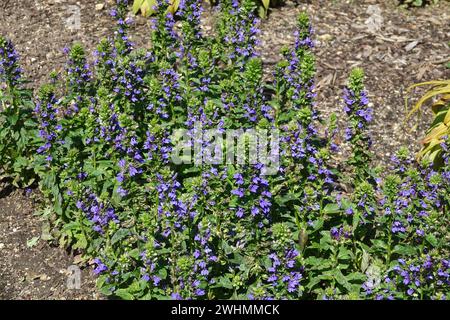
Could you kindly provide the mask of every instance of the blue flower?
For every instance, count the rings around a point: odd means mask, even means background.
[[[97,275],[105,272],[109,269],[108,268],[99,258],[95,258],[94,261],[94,262],[96,265],[96,266],[93,272]]]

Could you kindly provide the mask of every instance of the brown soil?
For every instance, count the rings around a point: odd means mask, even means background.
[[[408,131],[414,124],[403,125],[405,114],[404,105],[405,91],[408,86],[419,81],[450,78],[450,70],[444,66],[450,57],[450,2],[442,1],[438,5],[410,10],[398,8],[395,0],[313,0],[307,1],[299,0],[297,4],[289,0],[284,7],[272,10],[269,18],[261,23],[261,52],[268,78],[272,67],[280,58],[279,51],[282,46],[293,44],[296,18],[300,10],[306,10],[312,18],[315,30],[317,63],[317,106],[326,119],[331,112],[336,112],[341,124],[344,120],[340,95],[350,69],[357,66],[365,68],[367,78],[366,85],[375,110],[375,118],[372,132],[377,163],[386,162],[399,146],[406,145],[414,153],[420,146],[418,140],[431,119],[426,115],[418,122],[416,130]],[[46,82],[50,71],[64,68],[64,56],[62,49],[76,41],[83,43],[88,51],[92,52],[99,40],[112,32],[113,25],[108,13],[114,1],[66,0],[3,0],[0,4],[0,34],[12,39],[21,55],[26,75],[35,87]],[[74,263],[74,256],[61,249],[42,240],[32,247],[27,247],[27,241],[41,234],[42,222],[33,214],[36,208],[31,196],[18,191],[3,190],[0,195],[0,299],[95,299],[101,297],[94,289],[95,280],[89,268],[82,271],[82,285],[80,290],[67,289],[67,268]],[[138,48],[148,43],[149,25],[148,19],[138,17],[130,35]],[[369,31],[365,22],[370,15],[367,11],[369,5],[379,5],[383,19],[380,30],[373,33]],[[81,29],[69,30],[66,23],[71,5],[80,8],[81,18]],[[214,18],[207,9],[204,16],[206,30],[210,31]],[[101,8],[95,6],[99,4],[105,5]]]
[[[71,274],[68,268],[74,264],[74,257],[62,249],[52,245],[48,241],[39,240],[34,246],[29,240],[42,235],[42,223],[34,213],[36,209],[33,192],[27,192],[19,190],[11,190],[7,187],[2,189],[0,203],[0,299],[97,299],[99,295],[95,289],[95,281],[89,269],[84,268],[81,273],[79,289],[74,288],[71,281],[67,286],[68,279]]]

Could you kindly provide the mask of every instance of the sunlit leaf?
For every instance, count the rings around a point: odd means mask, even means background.
[[[132,8],[133,13],[136,14],[137,14],[139,10],[140,10],[142,5],[144,1],[147,1],[145,0],[134,0]]]

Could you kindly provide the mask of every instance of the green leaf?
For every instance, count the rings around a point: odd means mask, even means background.
[[[140,251],[138,248],[136,248],[128,252],[128,255],[134,259],[137,260],[139,259]]]
[[[162,279],[166,279],[167,277],[167,271],[164,267],[163,269],[160,269],[158,273],[158,276]]]
[[[331,247],[331,237],[329,233],[325,232],[321,232],[322,234],[322,236],[319,242],[319,245],[320,249],[326,251],[333,247]]]
[[[72,247],[75,249],[86,249],[88,245],[87,239],[83,233],[78,233],[80,234],[75,234],[75,237],[77,240],[76,244]]]
[[[352,287],[350,283],[348,282],[346,278],[339,269],[336,269],[334,272],[336,281],[341,285],[347,290],[350,292],[352,291]]]
[[[224,250],[225,254],[229,255],[230,254],[233,252],[233,248],[231,246],[230,247],[226,241],[222,241],[222,249]]]
[[[428,234],[430,235],[427,235],[425,239],[426,239],[428,243],[430,243],[433,247],[437,247],[438,245],[438,241],[434,235],[432,234]]]
[[[27,247],[29,247],[30,248],[35,246],[38,242],[40,238],[40,236],[37,236],[32,238],[28,240],[27,241]]]
[[[325,214],[332,214],[339,213],[341,210],[338,204],[333,203],[329,203],[324,207],[323,212]]]
[[[73,221],[68,223],[63,226],[62,231],[65,232],[72,230],[80,229],[81,228],[81,224],[80,223],[76,221]],[[49,210],[46,212],[50,212],[49,215],[51,212],[51,210],[50,208],[46,209]]]
[[[128,292],[133,293],[139,293],[137,292],[141,291],[141,289],[140,282],[138,281],[134,281],[127,289]]]
[[[347,281],[356,281],[361,283],[365,281],[367,278],[367,276],[366,275],[359,272],[354,272],[346,276]]]
[[[379,239],[374,239],[376,240],[372,240],[373,246],[380,249],[387,250],[388,248],[388,246],[383,240]]]
[[[394,248],[393,252],[400,255],[412,256],[417,254],[417,247],[406,245],[396,245]]]
[[[310,266],[311,269],[316,270],[321,270],[330,269],[332,266],[332,262],[326,259],[313,257],[309,257],[305,260],[305,264],[309,266]]]
[[[103,288],[104,285],[106,281],[109,277],[107,274],[101,274],[103,275],[99,275],[97,279],[96,284],[98,288]]]
[[[295,193],[289,193],[283,196],[277,196],[276,195],[275,200],[279,205],[283,205],[291,201],[295,201],[295,200],[299,199],[299,194]]]
[[[135,298],[132,294],[127,291],[129,290],[123,289],[119,289],[115,291],[115,295],[121,298],[121,299],[128,300],[134,300]]]
[[[15,125],[17,123],[19,115],[18,117],[18,114],[13,114],[15,115],[10,116],[7,118],[11,125]]]
[[[312,278],[306,286],[306,287],[308,290],[312,290],[316,285],[320,283],[321,279],[319,277],[316,277]]]
[[[112,236],[111,240],[111,244],[113,245],[119,241],[126,237],[130,234],[130,231],[127,229],[120,229]]]
[[[341,246],[339,249],[338,256],[337,255],[338,259],[340,259],[345,260],[351,258],[351,251],[346,248],[345,246]]]
[[[233,289],[233,286],[231,281],[228,277],[224,276],[220,278],[218,284],[222,287],[229,289]]]
[[[355,231],[360,221],[360,214],[357,210],[353,216],[352,226],[354,232]]]
[[[317,219],[319,220],[315,221],[313,227],[315,232],[321,229],[322,229],[322,228],[324,224],[324,220],[322,219]]]

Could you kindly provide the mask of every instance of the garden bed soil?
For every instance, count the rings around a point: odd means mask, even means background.
[[[90,268],[81,268],[80,285],[78,289],[74,281],[67,281],[72,274],[69,268],[75,265],[80,255],[73,256],[63,249],[42,240],[33,243],[34,238],[42,236],[44,225],[35,214],[37,208],[35,198],[37,191],[31,191],[13,190],[3,185],[0,201],[0,299],[96,299],[101,298],[99,294],[95,289],[95,281]]]
[[[394,0],[334,0],[320,0],[303,1],[289,2],[281,8],[273,9],[269,17],[261,22],[261,53],[267,78],[271,78],[271,71],[280,58],[279,50],[294,43],[294,32],[297,14],[305,9],[312,18],[315,31],[317,66],[317,106],[326,120],[332,112],[336,112],[340,123],[344,121],[341,99],[341,93],[350,69],[357,66],[364,68],[366,75],[366,86],[375,111],[372,131],[376,164],[386,163],[401,145],[406,145],[413,153],[420,148],[419,140],[430,121],[430,116],[427,112],[419,121],[404,123],[405,115],[404,101],[406,88],[416,82],[450,77],[450,70],[445,66],[450,56],[450,2],[441,1],[438,5],[408,10],[397,7]],[[82,269],[81,290],[67,289],[67,268],[75,263],[79,257],[43,240],[30,247],[26,242],[42,233],[42,221],[34,214],[36,207],[32,195],[0,185],[1,190],[0,197],[0,299],[96,299],[101,297],[94,287],[95,280],[89,267]],[[62,48],[76,42],[80,42],[92,53],[100,39],[111,34],[114,25],[108,13],[115,1],[65,0],[7,0],[0,3],[0,34],[11,38],[21,56],[25,74],[34,87],[46,82],[50,71],[64,69],[65,57]],[[137,47],[148,46],[149,19],[138,17],[131,31],[131,37]],[[216,16],[207,7],[204,16],[204,32],[210,32]],[[69,19],[79,10],[80,29],[69,29],[74,21]],[[373,15],[374,10],[380,14]]]

